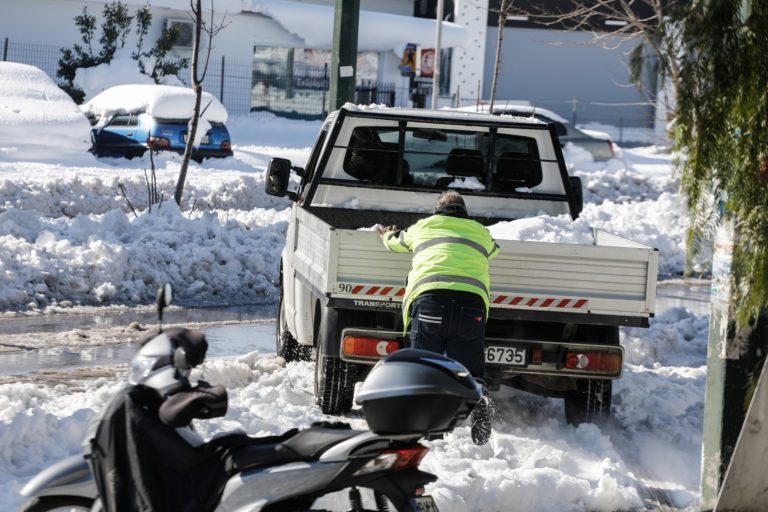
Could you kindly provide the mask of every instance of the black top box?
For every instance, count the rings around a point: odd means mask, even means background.
[[[422,434],[446,432],[452,430],[459,421],[465,419],[481,398],[480,388],[467,369],[456,361],[436,353],[413,349],[402,349],[381,360],[372,370],[361,386],[355,402],[362,406],[370,429],[377,434]]]

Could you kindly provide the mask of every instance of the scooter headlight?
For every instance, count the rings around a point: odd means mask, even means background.
[[[138,354],[131,360],[131,367],[129,375],[129,380],[130,384],[135,385],[139,384],[144,379],[149,376],[154,368],[157,361],[157,357],[149,357]]]

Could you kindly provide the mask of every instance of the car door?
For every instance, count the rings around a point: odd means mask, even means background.
[[[145,150],[144,141],[139,142],[136,137],[139,126],[139,114],[116,114],[110,118],[102,128],[98,130],[95,139],[95,143],[96,151],[99,156],[123,156],[129,158],[142,155]],[[143,139],[146,140],[146,134]]]

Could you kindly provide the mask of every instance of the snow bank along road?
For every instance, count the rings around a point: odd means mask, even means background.
[[[288,203],[263,194],[264,167],[272,156],[284,156],[301,166],[319,124],[263,118],[235,118],[229,123],[235,143],[235,157],[192,166],[181,210],[167,199],[161,208],[134,216],[117,189],[120,183],[137,211],[146,208],[145,160],[94,159],[88,155],[60,164],[0,160],[0,310],[0,315],[57,315],[103,307],[120,309],[150,302],[157,283],[171,281],[181,304],[268,304],[276,301],[277,262],[284,240]],[[495,394],[501,412],[492,441],[482,448],[472,445],[466,425],[432,445],[423,465],[440,479],[428,489],[442,511],[546,511],[674,509],[694,511],[697,505],[706,354],[707,312],[672,306],[656,315],[649,329],[623,329],[622,342],[626,350],[625,376],[614,385],[614,421],[602,429],[587,424],[573,429],[562,420],[562,403],[507,389]],[[18,489],[35,472],[59,458],[78,451],[87,421],[109,398],[124,375],[124,368],[105,369],[99,378],[72,378],[55,385],[30,379],[0,385],[0,510],[11,510],[19,505]],[[624,152],[619,158],[595,165],[579,148],[568,147],[565,153],[573,174],[584,179],[586,205],[580,221],[660,249],[660,277],[676,277],[682,272],[684,219],[671,170],[671,157],[649,147]],[[235,359],[212,359],[201,369],[206,379],[230,387],[230,411],[223,419],[197,423],[203,435],[240,427],[253,435],[274,434],[324,418],[313,404],[312,362],[288,364],[271,354],[252,354]],[[562,219],[528,219],[518,232],[531,241],[567,236],[570,226]],[[158,157],[158,183],[169,199],[180,163],[176,154]],[[365,425],[360,413],[355,411],[347,419],[357,428]],[[342,497],[326,497],[325,506],[345,506]],[[69,344],[88,343],[90,338],[73,336]]]

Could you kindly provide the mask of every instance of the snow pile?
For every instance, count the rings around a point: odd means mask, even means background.
[[[555,217],[543,215],[525,218],[512,221],[495,223],[488,228],[494,239],[501,240],[532,241],[540,242],[563,243],[594,245],[594,240],[592,229],[584,219],[578,219],[573,221],[569,215],[563,215]]]
[[[583,124],[578,124],[577,127],[585,132],[591,133],[597,131],[608,134],[612,140],[621,143],[630,142],[634,144],[638,144],[651,145],[655,143],[654,128],[636,127],[628,126],[620,127],[594,122]]]
[[[106,63],[91,67],[77,69],[73,83],[73,85],[85,92],[85,101],[89,100],[106,89],[114,86],[130,84],[154,84],[154,80],[149,76],[141,72],[137,61],[130,57],[130,51],[126,49],[120,49],[110,63]]]
[[[33,66],[8,62],[0,62],[0,161],[30,160],[45,161],[61,161],[85,155],[90,147],[90,124],[69,96],[63,91],[41,70]]]
[[[0,309],[16,309],[24,305],[34,308],[43,307],[54,301],[72,300],[82,304],[117,303],[142,303],[151,301],[157,288],[164,282],[177,283],[175,296],[183,302],[228,304],[274,300],[279,256],[282,249],[288,211],[262,210],[222,214],[215,212],[193,212],[190,218],[180,212],[173,201],[167,201],[159,208],[130,219],[122,210],[113,210],[101,216],[78,216],[73,219],[45,219],[32,212],[13,209],[0,214],[0,260],[9,279],[0,292]]]
[[[583,219],[591,226],[659,250],[659,276],[664,277],[682,275],[685,261],[685,238],[688,221],[683,213],[684,208],[678,195],[663,192],[656,200],[640,201],[625,203],[604,202],[600,205],[586,204],[579,220]]]
[[[194,109],[195,95],[192,89],[168,85],[142,84],[120,85],[105,90],[80,107],[84,113],[97,117],[108,116],[119,113],[127,113],[144,112],[156,118],[171,119],[191,119]],[[225,107],[213,96],[209,93],[203,91],[201,103],[201,118],[211,122],[226,123],[228,115]]]
[[[12,209],[34,211],[45,217],[75,217],[79,215],[99,215],[118,208],[130,214],[130,207],[120,191],[120,185],[135,209],[144,211],[148,206],[148,196],[144,174],[139,170],[122,169],[122,175],[103,173],[104,177],[93,177],[76,175],[64,177],[57,181],[28,181],[0,179],[0,212]],[[236,176],[203,169],[191,161],[190,166],[190,178],[185,187],[185,205],[194,205],[196,210],[239,210],[248,211],[257,208],[271,208],[282,210],[290,205],[289,200],[268,195],[264,191],[264,172]],[[178,156],[174,154],[157,173],[158,190],[166,199],[173,198],[177,175],[176,163]]]
[[[647,161],[655,163],[644,163],[644,158],[632,155],[626,159],[621,152],[619,157],[603,162],[595,162],[591,154],[583,148],[567,143],[563,151],[570,175],[581,177],[584,199],[584,203],[594,203],[599,204],[606,200],[621,202],[655,200],[663,193],[675,193],[678,187],[678,179],[673,174],[670,157],[666,155],[649,154]]]
[[[489,225],[489,230],[494,239],[536,242],[564,243],[594,245],[593,227],[659,250],[659,276],[681,275],[684,268],[685,254],[685,235],[687,222],[682,213],[683,208],[677,195],[663,193],[655,200],[620,203],[606,201],[598,205],[593,203],[586,204],[579,218],[574,221],[569,215],[552,216],[542,215]]]

